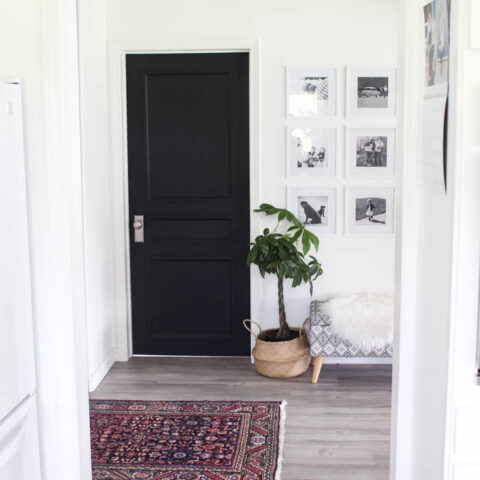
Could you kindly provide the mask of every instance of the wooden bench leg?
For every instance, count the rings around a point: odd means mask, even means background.
[[[318,356],[312,359],[313,368],[313,372],[311,382],[312,384],[316,384],[318,380],[321,370],[323,363],[324,357]]]

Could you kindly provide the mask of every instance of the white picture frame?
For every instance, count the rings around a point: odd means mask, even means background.
[[[323,127],[316,125],[296,125],[286,127],[287,176],[293,177],[302,176],[336,176],[338,132],[336,127]]]
[[[370,127],[368,128],[348,128],[346,136],[346,144],[345,148],[346,156],[346,163],[345,168],[347,176],[395,176],[396,128],[382,128]]]
[[[394,211],[395,191],[394,187],[363,186],[363,187],[350,186],[346,188],[345,199],[345,231],[347,236],[354,235],[370,236],[383,235],[394,235]]]
[[[349,68],[347,71],[347,111],[349,117],[395,117],[396,113],[396,69],[392,68]]]
[[[337,203],[337,187],[289,187],[288,192],[288,209],[296,216],[298,220],[316,235],[320,236],[337,235]],[[306,202],[305,206],[302,202]]]
[[[287,117],[294,118],[309,118],[311,119],[337,116],[338,105],[337,104],[337,85],[338,75],[337,68],[295,67],[286,67],[286,109]]]

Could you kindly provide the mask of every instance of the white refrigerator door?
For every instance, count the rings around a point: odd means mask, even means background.
[[[25,173],[23,142],[21,87],[17,84],[0,83],[0,220],[1,224],[0,249],[0,380],[1,387],[0,400],[0,421],[25,398],[35,391],[30,271],[26,198]]]
[[[39,459],[38,442],[37,423],[35,403],[35,396],[26,399],[5,419],[0,424],[0,480],[41,480]]]

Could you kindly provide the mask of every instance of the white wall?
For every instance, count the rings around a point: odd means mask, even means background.
[[[394,362],[394,384],[392,426],[392,478],[425,479],[442,479],[447,408],[448,351],[450,331],[451,284],[454,193],[455,176],[454,145],[455,140],[453,115],[450,122],[447,195],[427,191],[422,181],[420,145],[423,84],[423,14],[421,0],[407,0],[402,6],[404,26],[401,49],[404,77],[402,83],[403,109],[402,141],[405,161],[401,179],[403,211],[402,216],[402,229],[398,237],[398,293],[401,300],[396,335],[397,356]],[[451,101],[451,112],[455,110],[455,97]],[[454,72],[455,58],[451,58]]]
[[[177,39],[242,38],[261,38],[260,67],[261,73],[260,96],[260,201],[286,206],[285,125],[285,66],[317,65],[322,66],[396,66],[397,48],[397,2],[393,0],[304,0],[298,3],[287,0],[242,1],[218,0],[171,2],[159,2],[155,0],[106,0],[107,41],[122,39],[135,39],[138,46],[143,38],[150,45],[154,39],[167,39],[170,45]],[[343,216],[340,216],[339,237],[322,239],[318,256],[324,267],[325,273],[316,283],[314,296],[323,297],[335,292],[362,291],[379,291],[394,292],[394,238],[343,238]],[[275,326],[277,321],[276,282],[271,278],[261,282],[260,305],[254,306],[252,316],[258,306],[260,323],[265,327]],[[299,326],[308,315],[309,297],[307,287],[293,291],[288,287],[285,294],[287,314],[291,323]],[[342,128],[338,167],[341,176],[343,170],[344,132]],[[340,177],[332,182],[342,188],[344,182]],[[342,189],[338,208],[343,211],[343,193]],[[305,179],[305,185],[314,185],[316,179]],[[342,74],[340,94],[344,91],[344,79]],[[342,100],[341,113],[345,109]]]
[[[480,476],[480,392],[479,379],[475,376],[476,368],[479,309],[480,238],[480,116],[478,108],[480,85],[480,40],[476,38],[480,19],[480,1],[474,0],[470,2],[464,2],[458,10],[458,23],[461,27],[458,32],[459,52],[458,78],[459,126],[458,132],[459,144],[457,151],[458,166],[455,211],[454,262],[452,298],[452,323],[449,356],[449,392],[447,400],[447,412],[445,478],[449,480],[471,480]]]
[[[107,67],[105,33],[105,3],[101,0],[80,0],[78,5],[81,105],[81,122],[85,247],[86,305],[88,332],[88,351],[89,389],[93,391],[115,361],[115,291],[113,261],[113,253],[114,237],[112,233],[111,193],[109,173],[107,107]]]
[[[478,109],[475,101],[480,83],[478,51],[469,50],[467,41],[469,14],[467,1],[453,1],[451,7],[451,29],[448,149],[448,178],[446,195],[433,193],[426,189],[421,179],[420,130],[424,71],[422,0],[406,0],[402,9],[404,28],[401,48],[405,74],[402,88],[404,99],[403,148],[407,151],[402,178],[403,218],[397,253],[399,268],[398,286],[401,303],[396,341],[400,343],[394,367],[394,393],[392,459],[392,478],[467,480],[478,477],[480,459],[478,437],[480,417],[480,394],[475,377],[476,334],[478,319],[479,254],[478,249],[480,212],[479,208],[480,174],[478,156],[480,142]]]

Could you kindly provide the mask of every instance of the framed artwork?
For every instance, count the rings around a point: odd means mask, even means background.
[[[336,128],[325,128],[314,126],[297,126],[287,128],[287,176],[318,175],[335,175],[336,169],[337,131]]]
[[[345,219],[346,221],[346,233],[352,235],[383,235],[394,234],[394,187],[385,188],[373,187],[349,187],[346,191],[346,197],[345,201],[346,209]]]
[[[349,69],[347,73],[347,98],[348,112],[350,116],[382,117],[386,116],[390,117],[394,117],[396,112],[396,69],[375,68],[364,68]]]
[[[435,94],[446,94],[448,86],[449,54],[449,19],[450,15],[449,0],[427,0],[424,4],[423,11],[424,17],[425,79],[424,77],[425,93],[430,95]]]
[[[309,68],[287,68],[287,84],[286,89],[287,97],[286,101],[287,105],[287,114],[289,117],[310,118],[319,118],[327,116],[336,116],[337,112],[337,69]]]
[[[346,171],[348,175],[353,175],[374,176],[381,175],[392,176],[395,172],[395,128],[352,128],[348,130],[346,138]]]
[[[290,187],[288,191],[288,209],[295,214],[297,218],[303,225],[307,226],[317,235],[332,235],[336,234],[337,228],[337,189],[334,187],[311,187],[307,188],[299,187]]]

